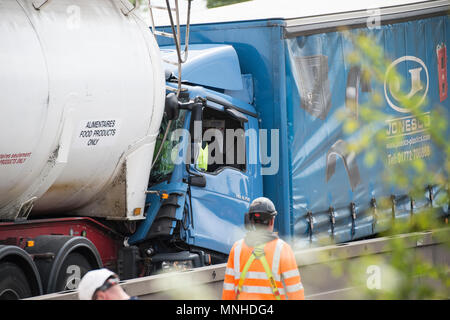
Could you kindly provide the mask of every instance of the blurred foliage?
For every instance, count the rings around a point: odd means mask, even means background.
[[[359,105],[357,118],[351,105],[337,117],[342,121],[345,134],[360,137],[349,144],[350,151],[363,155],[366,166],[373,166],[381,162],[385,169],[381,174],[387,188],[398,188],[409,191],[406,197],[413,203],[409,219],[392,219],[395,212],[395,203],[391,198],[377,199],[377,212],[385,217],[378,222],[384,225],[379,236],[393,237],[385,249],[389,255],[366,255],[358,259],[342,259],[340,264],[333,265],[333,273],[338,277],[348,276],[352,285],[362,288],[357,298],[382,299],[450,299],[450,267],[446,264],[438,265],[422,256],[419,249],[413,249],[425,237],[422,231],[446,228],[446,231],[433,234],[433,238],[442,244],[443,250],[450,250],[450,241],[448,225],[449,198],[450,146],[448,139],[448,113],[439,105],[433,105],[429,120],[432,124],[425,132],[431,136],[431,143],[444,154],[441,171],[437,172],[427,166],[426,158],[414,157],[408,161],[400,161],[393,163],[388,163],[386,120],[393,116],[386,114],[383,93],[373,89],[368,95],[368,101]],[[405,79],[393,68],[388,69],[392,62],[373,38],[365,34],[343,29],[339,31],[353,44],[353,51],[345,57],[350,67],[357,66],[363,70],[362,78],[366,77],[376,83],[377,88],[381,88],[384,82],[397,84],[394,88],[399,105],[410,110],[410,114],[418,119],[423,119],[428,101],[414,96],[410,97],[400,90]],[[433,199],[433,204],[419,210],[414,207],[414,199],[427,198],[429,186],[441,186],[440,198]],[[404,137],[399,135],[395,137],[389,136],[389,142],[400,145]],[[376,277],[370,273],[372,269],[378,272],[379,282],[369,283]],[[401,236],[412,232],[412,239]]]
[[[139,6],[140,5],[144,3],[145,2],[147,1],[144,0],[129,0],[129,2],[130,2],[134,5],[136,5],[137,2]]]
[[[229,5],[238,3],[242,2],[251,1],[253,0],[207,0],[207,8],[212,8]]]

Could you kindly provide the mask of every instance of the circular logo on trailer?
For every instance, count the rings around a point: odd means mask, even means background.
[[[402,97],[409,99],[413,97],[419,97],[418,102],[412,107],[416,107],[421,104],[422,104],[426,97],[429,86],[429,77],[428,70],[424,62],[419,58],[412,56],[404,56],[397,59],[390,64],[385,74],[384,89],[384,93],[387,101],[391,108],[402,113],[410,113],[409,109],[399,106]],[[403,85],[399,76],[393,72],[395,71],[399,72],[400,68],[407,69],[409,75]]]

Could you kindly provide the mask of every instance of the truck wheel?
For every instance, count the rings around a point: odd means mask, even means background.
[[[67,257],[59,270],[56,285],[56,292],[64,291],[69,290],[75,290],[78,286],[81,279],[87,272],[94,268],[88,261],[84,256],[76,252],[71,252]]]
[[[0,300],[16,300],[26,298],[32,295],[31,289],[29,285],[26,277],[23,271],[16,264],[9,262],[4,263],[0,264]]]

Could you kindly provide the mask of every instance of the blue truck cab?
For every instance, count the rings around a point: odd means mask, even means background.
[[[207,261],[223,261],[234,242],[245,234],[244,223],[244,214],[248,209],[250,200],[263,195],[260,163],[256,156],[258,152],[258,132],[259,126],[258,115],[253,105],[253,80],[251,75],[242,74],[236,52],[231,45],[203,44],[190,46],[190,60],[183,67],[183,87],[180,100],[185,101],[192,101],[197,98],[203,99],[200,128],[195,132],[192,110],[180,110],[179,116],[172,124],[158,160],[151,172],[147,217],[136,232],[129,240],[130,245],[150,240],[166,238],[175,244],[179,241],[178,248],[185,246],[186,250],[171,252],[170,248],[153,248],[157,252],[166,252],[160,257],[177,259],[193,248],[208,249],[206,257]],[[190,142],[199,134],[202,145],[200,151],[206,150],[207,143],[210,156],[205,158],[205,163],[200,166],[194,154],[195,144]],[[165,64],[168,88],[176,89],[177,69],[173,65]],[[168,59],[176,54],[173,46],[161,46],[162,55]],[[164,119],[161,128],[157,148],[158,150],[169,122]],[[202,251],[200,263],[195,252],[193,261],[195,265],[203,263],[205,255]],[[161,193],[168,194],[168,199],[161,199]],[[166,253],[173,253],[167,257]]]
[[[430,140],[426,129],[433,125],[431,115],[439,113],[449,119],[446,48],[450,31],[447,1],[429,1],[409,7],[389,7],[379,9],[379,26],[372,27],[366,23],[370,17],[366,11],[345,12],[317,17],[283,18],[196,24],[190,26],[189,58],[183,65],[181,78],[183,91],[179,95],[180,104],[201,104],[200,112],[190,108],[180,108],[178,118],[173,121],[159,158],[152,169],[147,200],[146,218],[127,242],[148,253],[153,264],[163,268],[183,261],[184,265],[195,267],[211,263],[224,262],[233,243],[245,234],[244,215],[253,199],[264,195],[273,201],[278,211],[275,227],[281,237],[298,249],[319,244],[321,237],[332,237],[334,242],[341,243],[374,236],[387,227],[381,222],[393,219],[408,219],[412,213],[428,206],[438,207],[442,215],[448,216],[448,204],[437,201],[448,193],[448,186],[431,183],[424,187],[423,197],[410,198],[409,189],[387,184],[381,179],[386,166],[418,157],[424,160],[429,171],[445,175],[445,153]],[[355,45],[340,27],[345,27],[353,35],[363,34],[369,36],[383,49],[385,57],[392,61],[390,66],[406,79],[403,89],[420,98],[423,114],[419,119],[409,111],[401,108],[392,89],[396,85],[364,78],[362,72],[367,65],[353,66],[348,58]],[[338,113],[347,109],[358,120],[358,107],[369,100],[369,95],[377,92],[382,96],[382,110],[387,117],[374,128],[388,132],[383,153],[373,165],[367,165],[365,152],[352,154],[345,147],[361,133],[347,134]],[[177,89],[177,69],[166,64],[167,94]],[[169,59],[175,55],[173,41],[157,37],[163,57]],[[393,207],[377,210],[376,204],[382,198],[392,198]],[[164,118],[161,128],[158,149],[169,122]],[[389,138],[401,137],[403,143],[391,144]],[[207,157],[200,164],[198,158],[206,149]],[[194,118],[201,121],[196,136]],[[223,134],[208,135],[210,128]],[[218,155],[222,156],[222,161],[209,162]],[[160,27],[161,31],[170,32],[170,27]],[[448,126],[445,132],[448,141],[450,133]]]

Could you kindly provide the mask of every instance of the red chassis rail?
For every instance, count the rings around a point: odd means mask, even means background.
[[[9,245],[15,245],[23,248],[27,247],[29,241],[41,235],[58,235],[83,236],[90,240],[96,247],[100,255],[102,262],[105,267],[115,269],[118,256],[118,251],[124,238],[112,229],[91,218],[85,217],[70,217],[68,218],[40,219],[41,220],[29,220],[21,222],[6,222],[0,223],[0,244]]]

